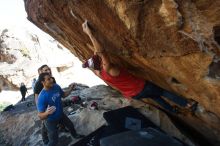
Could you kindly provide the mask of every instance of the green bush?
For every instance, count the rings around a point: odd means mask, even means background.
[[[27,58],[31,59],[29,50],[26,48],[21,48],[20,50],[22,54],[24,57],[29,57]]]
[[[2,103],[0,103],[0,112],[4,110],[3,109],[9,105],[10,105],[10,103],[4,102]]]

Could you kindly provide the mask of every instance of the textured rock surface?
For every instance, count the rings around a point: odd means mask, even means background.
[[[74,124],[74,126],[78,132],[78,133],[86,135],[94,131],[101,126],[106,123],[103,117],[103,112],[116,109],[121,108],[130,104],[127,100],[122,97],[119,93],[109,87],[103,85],[101,86],[96,86],[89,88],[85,88],[83,87],[76,91],[72,92],[70,96],[64,99],[64,103],[70,100],[72,96],[79,96],[86,101],[87,106],[81,107],[78,105],[69,105],[64,108],[66,113],[67,114],[75,111],[76,113],[72,115],[69,115],[69,117]],[[41,123],[37,116],[37,112],[34,105],[27,107],[27,104],[33,103],[33,98],[34,97],[30,96],[27,101],[22,103],[18,103],[15,107],[15,109],[7,112],[2,112],[0,115],[0,145],[2,144],[16,146],[25,146],[23,145],[32,146],[37,146],[42,145],[42,141],[40,133],[40,125]],[[140,103],[136,103],[135,106],[139,106],[140,111],[153,122],[160,127],[170,135],[174,136],[183,141],[189,144],[189,146],[194,146],[193,142],[189,138],[185,136],[183,131],[178,130],[174,123],[163,113],[153,107],[141,105]],[[65,132],[59,132],[60,139],[59,146],[71,146],[71,144],[75,143],[76,139],[71,138],[70,134]],[[92,110],[89,104],[95,101],[98,103],[98,110]]]
[[[89,21],[96,35],[102,44],[109,53],[112,60],[118,64],[127,68],[134,74],[143,78],[150,80],[167,89],[172,90],[184,96],[198,101],[201,106],[198,113],[193,116],[187,116],[181,119],[199,131],[214,144],[220,145],[220,119],[220,84],[219,80],[220,72],[219,52],[220,46],[220,1],[208,0],[197,1],[195,0],[156,0],[152,1],[148,0],[131,0],[127,1],[121,0],[72,0],[68,1],[60,0],[25,0],[25,5],[28,15],[28,19],[40,28],[51,35],[65,46],[82,61],[92,55],[91,43],[88,38],[81,29],[81,25],[86,18]]]

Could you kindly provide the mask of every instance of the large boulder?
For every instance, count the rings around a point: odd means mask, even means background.
[[[219,69],[220,29],[220,1],[208,0],[197,1],[195,0],[156,0],[152,1],[146,0],[131,0],[127,1],[119,0],[71,0],[67,1],[63,0],[24,0],[29,20],[44,31],[52,36],[66,47],[82,61],[90,57],[93,52],[89,38],[83,33],[81,25],[87,18],[96,36],[109,54],[112,61],[121,66],[125,67],[132,73],[147,80],[150,80],[162,87],[180,94],[188,98],[191,98],[199,102],[200,107],[197,115],[183,117],[182,120],[189,124],[215,144],[219,145],[220,133],[220,86],[219,77],[220,73]]]

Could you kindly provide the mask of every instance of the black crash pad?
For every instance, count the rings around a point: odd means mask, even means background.
[[[122,131],[131,130],[139,130],[139,129],[151,127],[159,129],[158,127],[143,115],[137,110],[130,106],[126,106],[128,107],[121,108],[119,109],[106,112],[103,115],[104,119],[106,120],[108,124],[116,129],[118,129]]]
[[[128,131],[117,134],[107,137],[101,139],[100,142],[100,146],[182,146],[184,145],[175,139],[162,132],[150,127],[150,128],[138,130],[139,131]]]
[[[71,146],[100,146],[100,139],[105,137],[110,136],[121,132],[116,129],[112,128],[113,127],[102,125],[104,126],[102,126],[95,131],[85,137],[77,142],[78,143],[76,143]]]
[[[137,140],[138,144],[131,145],[127,145],[130,146],[142,146],[141,143],[143,141],[144,146],[147,138],[139,137],[138,138],[138,133],[134,133],[139,131],[139,132],[144,129],[144,130],[148,129],[148,133],[152,132],[151,136],[152,135],[159,135],[159,137],[155,137],[150,140],[149,143],[152,142],[154,145],[148,145],[151,146],[161,146],[165,144],[170,142],[172,144],[172,142],[176,142],[176,146],[182,146],[178,141],[173,138],[168,136],[158,127],[154,124],[137,110],[130,106],[126,106],[128,107],[121,108],[119,109],[106,112],[103,115],[108,124],[108,126],[103,126],[98,129],[87,136],[80,140],[72,146],[100,146],[101,143],[102,145],[103,146],[116,146],[117,142],[125,142],[125,143],[121,144],[118,145],[123,146],[127,146],[126,141],[127,141],[127,144],[131,144]],[[109,145],[107,144],[111,144],[112,141],[116,145]],[[146,131],[143,131],[142,133],[146,133]],[[153,142],[157,141],[158,143],[153,143]],[[149,137],[150,134],[146,135]],[[170,146],[174,146],[175,145],[168,145]],[[150,129],[149,131],[149,127],[151,127]],[[122,135],[119,133],[123,133]],[[125,133],[125,137],[123,136]]]

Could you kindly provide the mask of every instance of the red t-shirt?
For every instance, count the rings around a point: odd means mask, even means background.
[[[108,83],[120,91],[125,97],[129,99],[130,98],[137,95],[138,94],[143,90],[145,84],[145,80],[138,78],[134,76],[128,72],[124,69],[122,69],[120,70],[120,74],[118,76],[114,77],[110,75],[103,69],[101,71],[101,78]]]

